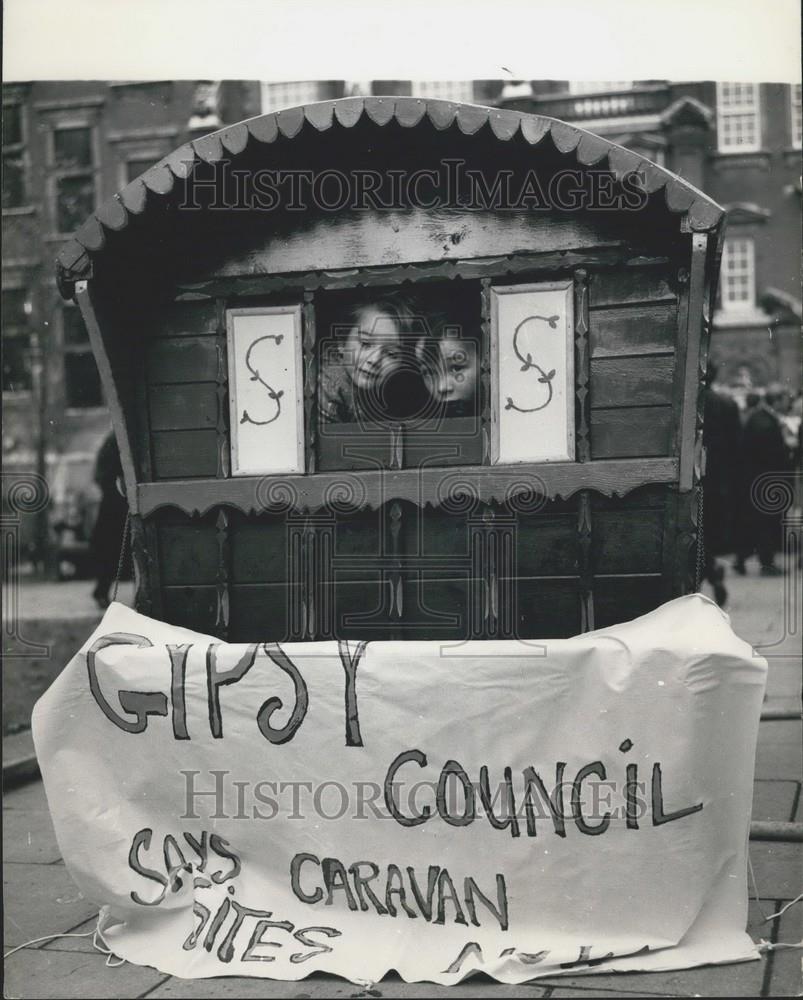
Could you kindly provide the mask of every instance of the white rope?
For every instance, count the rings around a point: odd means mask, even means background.
[[[92,931],[81,933],[60,933],[46,936],[30,940],[13,948],[4,954],[4,959],[21,950],[29,947],[40,942],[49,941],[65,937],[71,937],[80,938],[93,936],[97,931]]]
[[[765,917],[764,922],[768,922],[772,920],[780,918],[787,910],[797,903],[803,901],[803,893],[802,893],[784,905],[780,910],[775,913]]]

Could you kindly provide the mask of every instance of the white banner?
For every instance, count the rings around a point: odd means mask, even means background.
[[[759,957],[745,930],[747,913],[746,859],[755,749],[767,664],[732,632],[727,617],[706,598],[680,598],[635,621],[567,640],[537,642],[401,642],[231,645],[112,606],[94,634],[36,705],[32,728],[59,846],[81,892],[102,905],[101,932],[116,955],[184,978],[247,975],[296,980],[319,970],[360,982],[376,982],[393,968],[407,981],[457,982],[478,969],[506,984],[566,973],[671,969]]]

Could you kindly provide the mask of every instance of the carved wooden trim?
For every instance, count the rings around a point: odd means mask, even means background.
[[[302,311],[303,315],[303,337],[302,341],[304,370],[304,389],[305,468],[308,473],[315,473],[317,466],[317,431],[318,351],[317,347],[316,318],[313,292],[304,291]]]
[[[679,487],[683,491],[692,489],[694,479],[694,468],[697,443],[698,406],[702,387],[700,367],[702,362],[703,344],[703,309],[705,294],[705,274],[707,234],[695,232],[692,236],[692,244],[686,341],[684,389],[680,417],[680,464]]]
[[[393,621],[401,622],[403,618],[403,583],[401,538],[402,534],[403,511],[400,502],[395,500],[390,503],[389,514],[389,530],[390,552],[392,561],[389,575],[390,595],[390,616]]]
[[[590,348],[589,339],[589,301],[588,274],[584,269],[577,269],[575,273],[574,296],[575,342],[575,388],[576,398],[575,425],[576,459],[581,462],[589,461],[591,456],[589,419]]]
[[[682,581],[676,578],[676,547],[679,530],[678,515],[678,502],[679,494],[674,493],[665,497],[665,505],[663,514],[662,537],[662,592],[664,601],[670,600],[682,593]]]
[[[619,240],[615,244],[580,250],[512,253],[500,256],[393,265],[368,265],[364,267],[279,274],[243,275],[213,278],[193,283],[178,281],[177,294],[193,293],[234,297],[252,297],[278,292],[350,289],[356,286],[395,285],[410,281],[445,279],[471,279],[516,277],[526,273],[559,272],[569,274],[575,267],[609,267],[618,266],[637,267],[669,264],[667,256],[634,256],[631,248]]]
[[[138,612],[150,616],[154,616],[153,596],[159,589],[155,574],[157,563],[155,531],[153,525],[149,525],[138,515],[132,515],[130,519],[130,540],[135,583],[135,607]]]
[[[129,423],[124,412],[118,388],[118,381],[113,373],[97,314],[94,293],[87,281],[78,281],[75,286],[75,300],[81,311],[82,318],[86,327],[101,380],[119,450],[128,506],[131,514],[137,513],[137,480],[136,471],[129,433]]]
[[[674,596],[694,592],[696,588],[696,566],[699,499],[701,488],[699,484],[692,489],[679,493],[676,500],[678,513],[676,542],[675,547]]]
[[[591,551],[592,541],[592,518],[590,496],[590,491],[584,489],[579,495],[577,529],[581,624],[581,632],[593,631],[595,627],[594,619],[593,569]]]
[[[479,392],[479,410],[481,422],[482,448],[482,465],[489,465],[491,461],[491,451],[493,436],[493,424],[495,417],[492,411],[491,358],[491,279],[486,277],[481,280],[481,346]]]
[[[515,138],[536,147],[550,132],[552,143],[559,153],[584,167],[593,164],[600,170],[607,159],[607,168],[619,180],[632,172],[647,169],[651,192],[662,190],[667,211],[680,216],[678,228],[694,231],[716,230],[722,223],[723,209],[669,170],[647,163],[637,154],[569,124],[539,115],[510,110],[407,97],[388,96],[363,98],[355,97],[283,110],[232,125],[179,147],[98,207],[61,250],[58,259],[59,282],[66,290],[70,280],[86,278],[90,261],[85,252],[100,253],[107,245],[106,232],[127,230],[133,217],[144,214],[152,201],[163,202],[177,197],[183,182],[200,161],[213,165],[238,159],[253,142],[258,146],[292,139],[300,133],[307,134],[304,123],[319,131],[335,127],[348,130],[365,116],[379,129],[393,122],[411,129],[431,123],[439,130],[454,126],[467,136],[490,129],[496,139],[506,142]]]
[[[331,584],[333,579],[333,564],[335,533],[335,518],[331,512],[322,511],[305,517],[303,533],[303,584],[306,613],[304,636],[311,640],[331,638],[335,633]]]
[[[675,340],[675,369],[673,385],[672,406],[673,421],[672,434],[672,454],[679,455],[682,437],[681,415],[686,384],[687,333],[689,318],[689,269],[685,266],[680,266],[677,271],[678,292],[677,333]]]
[[[287,611],[288,635],[295,640],[302,640],[307,636],[308,622],[308,604],[306,563],[307,541],[307,518],[292,510],[285,521],[286,537],[286,548],[288,559]]]
[[[215,526],[218,551],[218,563],[216,583],[216,606],[215,633],[220,639],[228,639],[230,612],[230,592],[229,588],[230,560],[229,514],[225,507],[221,507],[218,511]]]
[[[162,507],[175,507],[190,515],[204,514],[220,504],[230,505],[246,514],[288,510],[304,511],[324,508],[346,496],[350,507],[376,509],[390,499],[407,500],[421,507],[442,505],[453,488],[471,492],[480,502],[505,504],[519,496],[542,495],[548,499],[567,498],[582,489],[590,489],[606,496],[622,496],[641,486],[652,484],[677,484],[678,460],[672,457],[640,459],[593,460],[583,463],[543,463],[528,465],[451,467],[447,469],[426,468],[320,473],[314,476],[235,477],[227,480],[209,479],[190,479],[139,484],[136,493],[140,511],[145,517]]]
[[[515,636],[515,623],[517,603],[516,546],[517,513],[483,503],[468,519],[469,541],[472,563],[469,584],[471,591],[469,606],[472,610],[470,636],[474,638],[511,638]]]
[[[228,394],[227,331],[225,301],[219,298],[216,303],[217,313],[217,327],[215,339],[216,361],[216,399],[217,405],[216,424],[217,478],[226,478],[231,474],[229,423],[228,418],[229,405]]]

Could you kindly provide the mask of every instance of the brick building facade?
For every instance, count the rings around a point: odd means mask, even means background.
[[[684,177],[727,209],[728,221],[718,304],[714,319],[711,352],[720,369],[720,382],[762,387],[779,382],[795,394],[801,387],[801,85],[695,82],[672,84],[665,81],[575,83],[556,81],[536,81],[504,86],[496,102],[502,106],[549,115],[570,122],[631,148]]]
[[[729,221],[719,305],[715,318],[712,354],[722,367],[722,381],[760,386],[780,381],[795,393],[801,385],[800,293],[801,213],[800,156],[800,85],[634,82],[370,81],[307,81],[279,83],[252,81],[42,82],[5,85],[3,92],[3,224],[2,293],[4,460],[7,469],[41,469],[52,483],[90,481],[93,457],[109,423],[88,339],[75,307],[62,301],[55,286],[53,261],[63,241],[99,203],[180,144],[226,124],[278,108],[352,94],[410,94],[532,111],[569,121],[632,148],[675,171],[728,208]]]

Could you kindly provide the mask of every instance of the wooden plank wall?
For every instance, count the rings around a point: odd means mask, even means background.
[[[337,512],[331,525],[295,515],[247,516],[229,509],[221,522],[217,509],[202,518],[190,518],[174,509],[157,511],[149,520],[148,531],[157,549],[163,615],[167,621],[238,641],[340,637],[461,639],[477,634],[539,638],[575,635],[582,629],[582,576],[590,574],[596,628],[648,611],[671,595],[674,500],[670,490],[654,487],[612,500],[589,492],[590,502],[578,496],[509,518],[497,508],[458,514],[400,503],[392,517],[389,504],[377,511]],[[679,287],[668,267],[589,271],[589,437],[592,459],[669,455],[672,449]],[[225,401],[221,331],[222,302],[209,298],[178,302],[166,309],[143,337],[144,390],[139,402],[141,470],[154,480],[218,478],[229,439],[219,417]],[[372,442],[383,452],[378,465],[392,467],[399,444],[391,438]],[[590,546],[583,552],[578,513],[582,502],[589,502]],[[337,461],[324,442],[319,469]],[[480,523],[482,517],[496,519],[486,531]],[[378,463],[354,461],[354,468]],[[323,565],[330,576],[320,580]]]
[[[233,641],[278,641],[333,638],[453,640],[489,636],[531,638],[568,637],[581,631],[581,539],[578,530],[579,495],[567,501],[552,501],[533,513],[480,508],[462,513],[403,504],[400,536],[394,545],[392,506],[312,518],[302,515],[245,515],[232,511],[227,519],[226,579],[232,616],[224,636]],[[666,599],[672,540],[666,524],[674,497],[665,487],[645,487],[622,499],[591,495],[591,559],[596,628],[649,611]],[[221,555],[215,511],[196,519],[171,509],[154,514],[165,620],[204,632],[214,632]],[[327,537],[331,559],[311,555],[325,553]]]
[[[676,365],[675,352],[678,333],[678,295],[671,282],[670,272],[666,269],[612,270],[591,275],[589,287],[591,458],[640,457],[669,455],[672,447],[673,411],[672,404]]]
[[[219,359],[218,354],[218,310],[214,299],[171,304],[149,328],[149,337],[144,338],[146,353],[147,412],[144,417],[149,429],[150,456],[153,479],[216,477],[218,470],[217,432]]]

